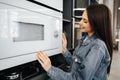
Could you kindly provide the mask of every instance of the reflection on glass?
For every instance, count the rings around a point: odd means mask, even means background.
[[[28,41],[33,41],[40,40],[44,40],[44,25],[38,24],[29,23],[21,22],[13,22],[18,24],[15,26],[13,26],[17,28],[13,28],[13,32],[12,32],[14,36],[13,37],[13,41],[15,42]]]

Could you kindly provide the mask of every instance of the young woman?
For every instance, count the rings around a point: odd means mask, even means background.
[[[82,38],[81,38],[77,47],[76,47],[74,52],[72,56],[66,47],[67,43],[67,41],[65,35],[63,34],[62,42],[63,48],[63,54],[66,59],[66,60],[71,66],[71,71],[69,72],[65,72],[62,70],[58,68],[51,65],[51,62],[48,56],[42,51],[38,52],[37,59],[38,57],[38,60],[44,69],[48,74],[51,78],[53,80],[107,80],[107,75],[110,71],[110,67],[112,59],[112,54],[113,50],[112,45],[112,40],[111,23],[111,17],[110,10],[105,5],[101,4],[96,4],[88,6],[84,12],[83,11],[82,19],[80,22],[80,26],[81,32],[83,32],[85,33]]]

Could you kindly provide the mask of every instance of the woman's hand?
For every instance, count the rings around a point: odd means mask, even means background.
[[[64,54],[67,50],[67,41],[66,37],[64,33],[62,33],[62,51]]]
[[[39,62],[42,66],[45,71],[48,72],[48,70],[49,70],[51,66],[51,62],[47,54],[42,51],[39,51],[37,55],[37,58]]]

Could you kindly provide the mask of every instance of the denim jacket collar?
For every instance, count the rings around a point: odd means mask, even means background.
[[[81,40],[82,43],[81,44],[82,46],[86,46],[87,45],[91,42],[95,40],[95,39],[98,37],[94,34],[90,36],[87,35],[89,34],[85,34]],[[86,41],[83,40],[87,37],[88,37]]]

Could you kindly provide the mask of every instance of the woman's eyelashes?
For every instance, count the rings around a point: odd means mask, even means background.
[[[89,22],[85,19],[83,19],[83,22],[85,23]]]
[[[87,21],[84,21],[84,23],[87,23]]]

